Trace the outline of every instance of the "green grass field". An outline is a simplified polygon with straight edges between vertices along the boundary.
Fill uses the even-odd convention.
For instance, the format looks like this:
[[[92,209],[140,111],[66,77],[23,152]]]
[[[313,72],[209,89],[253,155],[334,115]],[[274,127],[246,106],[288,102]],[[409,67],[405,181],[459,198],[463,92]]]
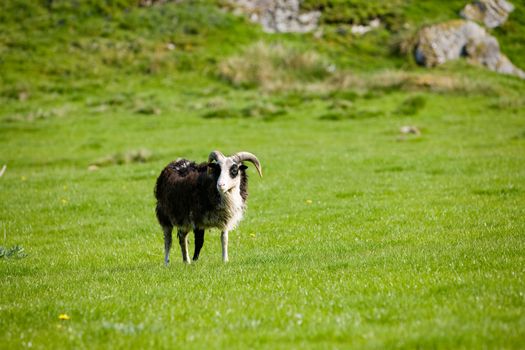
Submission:
[[[131,348],[404,349],[520,349],[525,342],[525,82],[457,62],[429,71],[408,64],[379,43],[396,39],[385,28],[362,38],[340,38],[328,24],[325,39],[293,35],[268,35],[242,19],[217,10],[213,3],[166,5],[150,9],[123,10],[125,0],[101,9],[94,0],[76,11],[57,0],[51,12],[40,2],[8,0],[0,16],[0,165],[8,164],[0,183],[0,244],[5,250],[18,246],[24,250],[0,255],[0,348],[74,349]],[[250,166],[250,198],[244,221],[230,236],[230,263],[222,264],[219,231],[207,231],[199,262],[185,266],[175,244],[170,267],[163,266],[163,238],[154,211],[153,185],[164,165],[180,156],[203,162],[214,148],[228,154],[245,149],[260,158],[265,176],[261,180]],[[308,76],[289,76],[265,66],[271,76],[282,80],[278,90],[266,89],[260,75],[239,88],[220,75],[220,63],[242,53],[256,41],[287,46],[312,69]],[[326,60],[337,64],[337,74],[351,76],[351,84],[338,85],[315,69]],[[428,9],[445,7],[440,1],[426,3],[427,18],[421,18],[416,4],[408,2],[404,20],[420,23],[433,21]],[[523,69],[523,46],[509,45],[509,56]],[[405,124],[419,127],[420,135],[399,133]],[[495,36],[522,26],[511,18],[508,26],[495,32]],[[128,155],[141,150],[148,155],[137,162]],[[451,2],[449,12],[454,14],[459,2]],[[310,58],[304,53],[315,52],[324,59]],[[90,172],[87,166],[97,163],[100,168]],[[175,50],[166,50],[166,42],[174,43]],[[515,0],[519,14],[525,6]]]

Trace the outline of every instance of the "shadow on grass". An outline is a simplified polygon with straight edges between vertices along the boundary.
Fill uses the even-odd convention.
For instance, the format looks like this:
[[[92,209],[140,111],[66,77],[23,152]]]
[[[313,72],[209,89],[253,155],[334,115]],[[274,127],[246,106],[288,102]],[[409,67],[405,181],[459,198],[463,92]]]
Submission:
[[[358,110],[346,111],[340,110],[338,111],[329,112],[320,116],[319,119],[325,121],[330,121],[353,120],[361,120],[379,117],[383,116],[385,114],[381,111],[377,110]]]
[[[287,111],[285,108],[275,104],[267,102],[259,102],[240,109],[226,107],[213,109],[206,112],[202,115],[202,118],[207,119],[236,119],[240,118],[253,119],[257,119],[265,121],[272,121],[278,117],[286,115]]]
[[[521,194],[523,192],[521,189],[514,187],[509,187],[505,188],[485,189],[481,189],[473,190],[472,193],[477,195],[484,196],[500,196],[505,197],[517,195]]]

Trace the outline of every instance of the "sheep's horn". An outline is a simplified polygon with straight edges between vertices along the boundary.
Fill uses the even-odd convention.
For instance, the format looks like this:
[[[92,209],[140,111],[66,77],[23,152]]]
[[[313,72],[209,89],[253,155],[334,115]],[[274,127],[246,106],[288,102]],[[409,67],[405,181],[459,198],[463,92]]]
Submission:
[[[210,162],[214,160],[217,162],[220,160],[224,159],[225,157],[220,151],[216,150],[212,152],[211,152],[208,158],[208,162]]]
[[[262,177],[262,169],[259,161],[256,156],[251,153],[247,152],[239,152],[231,156],[234,160],[236,162],[248,161],[253,163],[257,170],[258,174]]]

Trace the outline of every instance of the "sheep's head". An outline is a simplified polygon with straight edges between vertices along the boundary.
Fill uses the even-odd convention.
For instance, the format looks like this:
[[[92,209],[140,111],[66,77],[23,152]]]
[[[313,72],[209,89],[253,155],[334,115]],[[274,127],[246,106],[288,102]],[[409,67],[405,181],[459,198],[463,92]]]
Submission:
[[[241,177],[239,172],[248,168],[242,163],[246,161],[253,163],[256,168],[258,173],[262,178],[262,171],[260,163],[255,155],[248,152],[239,152],[226,158],[220,151],[214,151],[210,153],[208,160],[208,165],[210,169],[220,174],[217,181],[217,190],[222,193],[226,193],[240,186]]]

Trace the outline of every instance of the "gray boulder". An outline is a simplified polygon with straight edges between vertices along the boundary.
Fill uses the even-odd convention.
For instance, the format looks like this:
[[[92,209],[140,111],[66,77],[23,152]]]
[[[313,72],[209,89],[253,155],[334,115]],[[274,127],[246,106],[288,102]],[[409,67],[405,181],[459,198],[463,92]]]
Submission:
[[[230,0],[229,2],[235,7],[237,12],[248,15],[253,22],[257,22],[261,24],[264,31],[272,33],[279,32],[296,32],[303,33],[312,31],[317,28],[318,21],[321,13],[317,11],[300,13],[300,4],[299,0]]]
[[[494,28],[503,24],[507,19],[510,13],[514,10],[514,6],[509,2],[505,0],[477,0],[470,4],[467,4],[460,14],[464,18],[482,23],[489,28]]]
[[[458,20],[452,20],[447,22],[425,27],[420,30],[418,34],[414,53],[416,62],[427,67],[432,67],[462,57],[466,57],[469,62],[482,65],[491,70],[501,73],[515,75],[525,80],[525,72],[513,65],[512,63],[500,50],[499,44],[496,38],[487,33],[485,29],[472,21]]]

